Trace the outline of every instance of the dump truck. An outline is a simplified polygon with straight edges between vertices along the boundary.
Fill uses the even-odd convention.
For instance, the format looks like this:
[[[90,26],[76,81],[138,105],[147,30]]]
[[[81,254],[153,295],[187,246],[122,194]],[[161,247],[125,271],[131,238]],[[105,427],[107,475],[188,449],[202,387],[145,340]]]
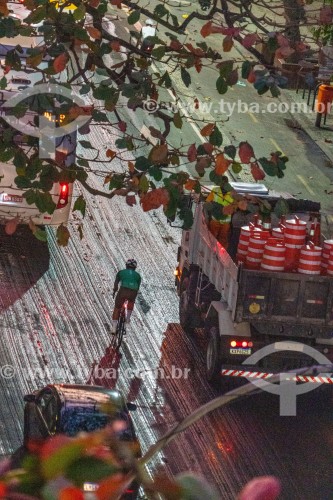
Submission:
[[[177,292],[179,296],[179,317],[182,328],[191,335],[198,329],[204,329],[206,340],[206,376],[210,382],[221,380],[221,374],[242,370],[265,373],[270,372],[276,373],[320,364],[305,352],[304,346],[310,346],[330,360],[333,360],[333,276],[315,275],[296,272],[282,272],[248,269],[241,263],[237,263],[234,255],[217,241],[209,230],[203,200],[198,200],[192,204],[194,220],[192,227],[183,231],[178,254],[178,263],[175,271]],[[236,192],[266,200],[273,207],[281,198],[286,201],[292,214],[297,215],[305,220],[310,220],[310,214],[320,213],[320,203],[308,200],[298,200],[287,193],[275,193],[260,184],[230,183]],[[247,364],[250,356],[266,346],[271,346],[269,353],[254,365]],[[233,227],[232,234],[239,233],[241,229]]]

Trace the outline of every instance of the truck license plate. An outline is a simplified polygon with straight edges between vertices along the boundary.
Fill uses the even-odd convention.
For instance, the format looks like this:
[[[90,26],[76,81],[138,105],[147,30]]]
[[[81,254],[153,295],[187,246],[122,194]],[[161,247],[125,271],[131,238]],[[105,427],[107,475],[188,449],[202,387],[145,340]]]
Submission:
[[[237,355],[251,355],[251,348],[230,348],[230,354]]]

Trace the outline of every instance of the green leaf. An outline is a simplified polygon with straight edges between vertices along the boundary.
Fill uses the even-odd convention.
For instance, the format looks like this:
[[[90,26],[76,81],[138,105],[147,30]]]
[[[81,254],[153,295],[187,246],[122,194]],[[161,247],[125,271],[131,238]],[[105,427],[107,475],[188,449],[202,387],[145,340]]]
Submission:
[[[141,156],[135,159],[135,169],[139,171],[145,171],[149,169],[152,165],[152,164],[145,156]]]
[[[252,65],[250,61],[246,61],[244,62],[243,62],[241,70],[241,76],[243,79],[247,79],[252,69]]]
[[[0,81],[0,89],[2,90],[6,89],[7,85],[7,80],[5,76],[3,76]]]
[[[76,210],[80,211],[83,217],[85,216],[86,206],[86,202],[82,195],[80,195],[76,200],[73,207],[73,211],[77,211]]]
[[[159,60],[164,56],[166,51],[166,47],[163,45],[157,47],[152,50],[152,56]]]
[[[242,166],[241,164],[237,162],[233,162],[231,166],[233,172],[236,174],[240,173],[242,170]]]
[[[226,78],[227,78],[229,74],[233,71],[233,66],[234,62],[231,60],[226,60],[228,61],[223,61],[219,64],[220,76]]]
[[[92,113],[92,117],[94,121],[101,122],[108,122],[109,120],[106,114],[107,113],[102,112],[98,110],[94,109]]]
[[[212,133],[209,137],[209,142],[213,145],[218,147],[222,145],[223,141],[223,137],[221,132],[220,131],[216,125]]]
[[[182,228],[185,229],[189,229],[192,227],[193,223],[193,213],[191,209],[189,208],[185,208],[179,211],[179,218],[183,220],[184,221],[183,224]]]
[[[90,141],[85,140],[81,140],[80,142],[79,140],[79,143],[83,148],[88,149],[97,149],[91,145]]]
[[[186,87],[190,87],[189,86],[191,83],[191,77],[188,71],[183,67],[181,67],[181,76],[182,80]]]
[[[172,82],[168,72],[165,72],[161,79],[159,83],[159,85],[163,85],[164,84],[166,88],[170,88],[172,86]]]
[[[47,17],[46,12],[46,6],[39,6],[29,14],[30,15],[23,20],[27,24],[37,24],[43,21]]]
[[[129,25],[133,25],[139,21],[140,17],[140,11],[139,9],[137,10],[133,10],[127,18],[127,21]]]
[[[86,457],[81,457],[73,462],[67,467],[66,471],[65,476],[72,481],[78,486],[80,486],[85,482],[97,483],[103,479],[113,474],[117,469],[115,466],[108,463],[103,460],[96,458],[92,456],[84,456]]]
[[[178,112],[174,114],[173,118],[173,122],[176,128],[181,129],[183,125],[182,119],[180,113],[181,112]]]
[[[155,7],[154,12],[155,16],[161,18],[166,15],[169,14],[169,9],[167,9],[162,3],[160,4],[159,4]]]
[[[127,143],[126,138],[120,138],[122,139],[117,139],[115,142],[115,143],[117,147],[117,148],[122,149],[127,149]]]
[[[224,77],[220,76],[219,77],[216,82],[216,87],[219,94],[224,94],[227,92],[228,88],[227,82],[226,81]]]
[[[230,157],[230,158],[234,159],[236,155],[237,151],[235,146],[231,145],[229,145],[224,147],[224,153]]]
[[[146,193],[149,189],[149,182],[146,176],[144,175],[143,174],[140,178],[139,183],[139,191]]]
[[[289,214],[290,212],[289,206],[286,200],[282,198],[280,198],[276,203],[274,208],[274,212],[278,218],[281,218],[281,216]]]
[[[50,463],[46,464],[48,465],[47,472],[52,475],[49,476],[45,475],[50,478],[55,477],[69,466],[75,459],[82,450],[82,445],[78,443],[73,443],[67,446],[63,446],[62,448],[46,459],[46,463],[51,461],[51,468]],[[69,241],[70,235],[68,228],[62,224],[57,228],[56,236],[57,238],[57,242],[59,246],[67,246]],[[63,463],[57,463],[57,461],[51,459],[55,458],[55,455],[59,458],[56,459]],[[62,453],[66,447],[67,449],[67,453]],[[53,474],[58,470],[59,471],[57,474]],[[45,471],[45,461],[43,464]],[[62,455],[60,459],[58,455]]]
[[[176,481],[182,488],[182,494],[181,496],[182,500],[219,500],[220,496],[218,492],[204,479],[196,476],[190,473],[183,473],[176,476]]]
[[[74,19],[77,21],[78,21],[85,18],[86,12],[85,6],[81,1],[78,5],[78,7],[74,10],[73,15]]]
[[[81,86],[80,89],[79,93],[82,95],[89,93],[89,92],[91,89],[91,85],[89,84],[85,84]]]
[[[42,228],[37,228],[33,233],[36,238],[40,241],[45,242],[47,242],[47,235],[46,231],[41,229]]]
[[[272,85],[270,88],[270,90],[272,97],[277,97],[281,94],[280,90],[277,85]]]
[[[14,181],[17,187],[22,190],[25,189],[30,188],[31,186],[31,182],[27,177],[19,176],[17,177],[15,177]],[[28,201],[27,199],[28,204],[30,204]]]
[[[161,171],[159,166],[155,165],[151,167],[150,167],[148,171],[149,175],[153,177],[155,179],[153,180],[159,181],[162,179],[163,175],[163,174]]]
[[[16,152],[16,153],[13,160],[13,163],[17,169],[25,169],[25,167],[27,162],[27,158],[23,151],[20,150]]]
[[[265,158],[259,158],[259,160],[258,160],[262,167],[265,173],[270,176],[275,176],[277,175],[278,169],[277,165],[273,163]]]
[[[15,151],[14,149],[7,149],[4,151],[0,151],[0,161],[5,162],[9,161],[10,160],[14,157]]]

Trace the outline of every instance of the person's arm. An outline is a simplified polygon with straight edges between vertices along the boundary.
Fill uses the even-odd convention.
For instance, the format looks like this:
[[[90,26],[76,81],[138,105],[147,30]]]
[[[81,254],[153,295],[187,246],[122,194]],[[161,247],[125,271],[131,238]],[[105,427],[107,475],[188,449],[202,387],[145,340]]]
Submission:
[[[118,272],[116,276],[113,288],[113,296],[114,296],[118,289],[119,284],[120,280],[120,272]]]

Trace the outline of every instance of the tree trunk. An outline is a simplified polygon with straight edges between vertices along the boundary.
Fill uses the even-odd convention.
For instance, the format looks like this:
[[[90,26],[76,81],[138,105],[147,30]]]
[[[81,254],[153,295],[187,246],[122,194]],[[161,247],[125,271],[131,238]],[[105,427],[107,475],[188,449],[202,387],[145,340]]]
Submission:
[[[285,34],[288,39],[292,45],[301,40],[300,27],[300,22],[305,20],[305,12],[304,8],[302,4],[299,0],[283,0],[284,11],[285,15],[286,23],[286,27]]]

